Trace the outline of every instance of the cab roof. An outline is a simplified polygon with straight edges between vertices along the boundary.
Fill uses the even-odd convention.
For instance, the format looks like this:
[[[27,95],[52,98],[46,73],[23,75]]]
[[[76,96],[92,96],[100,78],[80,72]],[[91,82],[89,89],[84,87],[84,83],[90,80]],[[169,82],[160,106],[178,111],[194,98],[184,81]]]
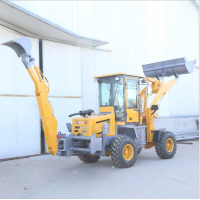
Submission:
[[[146,76],[135,75],[133,74],[119,73],[114,73],[116,74],[111,74],[99,76],[92,77],[95,78],[100,78],[110,76],[123,75],[132,76],[141,78],[145,78]]]

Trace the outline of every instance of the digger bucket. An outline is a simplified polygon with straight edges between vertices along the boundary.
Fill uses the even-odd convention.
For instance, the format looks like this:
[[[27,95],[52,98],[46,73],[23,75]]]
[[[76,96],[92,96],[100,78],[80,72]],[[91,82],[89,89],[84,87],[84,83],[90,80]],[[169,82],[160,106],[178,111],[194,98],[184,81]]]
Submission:
[[[165,61],[142,65],[145,76],[148,77],[157,78],[159,81],[163,76],[163,78],[166,77],[175,76],[177,79],[180,75],[185,74],[192,73],[194,69],[196,63],[196,59],[192,61],[188,61],[186,57],[181,58],[175,59]]]
[[[32,47],[31,43],[29,39],[25,37],[21,38],[18,38],[20,39],[12,40],[1,44],[9,47],[10,47],[15,51],[18,57],[30,56],[31,48]]]

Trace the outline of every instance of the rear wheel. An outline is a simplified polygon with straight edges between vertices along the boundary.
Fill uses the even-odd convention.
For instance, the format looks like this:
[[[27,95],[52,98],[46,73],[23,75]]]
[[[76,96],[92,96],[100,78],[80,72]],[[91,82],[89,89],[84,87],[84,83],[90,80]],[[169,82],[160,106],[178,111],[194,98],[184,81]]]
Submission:
[[[101,158],[99,156],[95,155],[81,154],[78,155],[78,156],[81,161],[85,163],[92,163],[96,162]]]
[[[155,147],[157,155],[161,158],[164,159],[168,159],[172,158],[175,154],[177,149],[176,140],[176,139],[173,133],[166,131],[165,131],[161,133],[160,140],[158,143],[157,141]]]
[[[124,135],[116,138],[113,142],[111,146],[111,157],[113,162],[117,167],[126,168],[133,166],[136,161],[137,157],[137,147],[133,139],[130,137]]]

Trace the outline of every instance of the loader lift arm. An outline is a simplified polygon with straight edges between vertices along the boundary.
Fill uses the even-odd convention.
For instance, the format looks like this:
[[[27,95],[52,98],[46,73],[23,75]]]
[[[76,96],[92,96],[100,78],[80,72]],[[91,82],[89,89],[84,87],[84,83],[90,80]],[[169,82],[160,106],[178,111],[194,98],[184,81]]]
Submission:
[[[46,141],[48,147],[48,151],[53,155],[55,156],[58,151],[57,130],[58,123],[54,115],[54,112],[49,100],[48,101],[49,88],[43,79],[44,78],[47,82],[48,83],[47,79],[44,77],[40,70],[37,66],[34,66],[34,70],[31,65],[33,65],[35,60],[31,55],[30,53],[31,47],[31,43],[29,39],[27,38],[21,38],[19,39],[10,41],[2,44],[3,45],[10,47],[17,53],[18,57],[22,57],[22,61],[26,68],[30,76],[34,83],[35,87],[35,92],[41,117]]]
[[[152,105],[156,105],[159,100],[165,95],[166,95],[167,91],[177,82],[176,79],[174,79],[169,82],[165,84],[164,85],[164,81],[162,81],[162,83],[158,80],[156,78],[152,78],[148,77],[146,79],[147,81],[152,83],[151,88],[152,86],[152,93],[156,95],[150,106],[151,109]],[[141,98],[141,102],[144,101],[144,113],[147,107],[147,104],[148,94],[146,94],[146,86],[141,92],[140,94]]]
[[[196,63],[196,59],[191,61],[187,60],[187,57],[182,57],[184,58],[180,58],[169,60],[153,63],[142,65],[145,76],[147,77],[145,82],[147,81],[147,82],[151,83],[152,93],[156,94],[149,108],[147,108],[147,104],[148,96],[146,88],[143,89],[140,94],[141,98],[141,100],[144,100],[144,108],[142,113],[141,114],[140,119],[140,123],[145,124],[147,128],[146,127],[147,141],[146,139],[147,144],[145,148],[150,148],[155,145],[154,141],[157,139],[153,140],[154,132],[155,130],[158,134],[159,130],[156,131],[154,126],[154,118],[158,118],[157,110],[159,109],[161,100],[160,100],[167,92],[177,81],[180,75],[185,74],[192,73],[194,69],[194,67]],[[175,76],[175,79],[165,84],[164,83],[164,77],[169,77],[171,76]],[[163,79],[161,84],[160,78],[161,79]]]
[[[146,147],[148,148],[149,147],[154,146],[153,140],[153,136],[152,131],[156,130],[155,129],[154,124],[154,119],[158,117],[157,112],[157,110],[152,112],[152,106],[157,104],[160,99],[165,95],[166,95],[167,91],[177,82],[176,79],[174,79],[169,82],[165,84],[163,80],[162,83],[157,79],[155,78],[151,78],[147,77],[146,79],[147,81],[152,83],[151,85],[152,89],[152,93],[156,95],[151,104],[149,108],[147,108],[147,105],[148,95],[146,92],[146,87],[142,90],[140,94],[141,96],[141,102],[144,98],[144,105],[143,112],[140,118],[140,122],[146,125],[147,127],[147,143]],[[159,103],[158,106],[159,107],[160,107]]]

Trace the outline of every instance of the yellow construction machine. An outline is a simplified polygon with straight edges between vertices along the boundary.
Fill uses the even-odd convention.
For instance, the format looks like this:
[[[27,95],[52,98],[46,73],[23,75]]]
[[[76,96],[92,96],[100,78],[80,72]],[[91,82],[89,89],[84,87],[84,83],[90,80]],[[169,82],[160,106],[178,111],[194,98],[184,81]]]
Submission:
[[[81,111],[68,116],[80,115],[80,117],[72,119],[72,124],[67,123],[68,130],[71,134],[66,134],[57,132],[58,123],[54,115],[53,109],[48,99],[49,89],[49,84],[47,80],[43,75],[38,67],[34,66],[33,70],[34,58],[30,55],[31,47],[31,41],[27,38],[22,38],[10,41],[2,44],[12,48],[17,53],[18,57],[22,57],[22,61],[26,68],[35,85],[35,92],[39,108],[48,149],[52,156],[78,156],[80,160],[86,163],[92,163],[98,161],[101,156],[111,156],[112,160],[117,167],[125,168],[133,166],[142,148],[148,149],[155,146],[156,152],[159,157],[163,159],[171,159],[175,154],[177,149],[176,140],[174,134],[163,129],[155,130],[154,123],[154,119],[158,117],[158,111],[160,106],[160,102],[169,89],[176,83],[180,75],[193,72],[196,61],[189,61],[185,58],[187,57],[149,64],[142,66],[145,76],[142,76],[120,73],[94,77],[94,81],[98,83],[99,93],[99,99],[100,113],[96,114],[91,109]],[[175,78],[164,85],[164,77],[175,76]],[[149,107],[147,103],[150,94],[156,94]],[[139,91],[143,87],[142,92]]]

